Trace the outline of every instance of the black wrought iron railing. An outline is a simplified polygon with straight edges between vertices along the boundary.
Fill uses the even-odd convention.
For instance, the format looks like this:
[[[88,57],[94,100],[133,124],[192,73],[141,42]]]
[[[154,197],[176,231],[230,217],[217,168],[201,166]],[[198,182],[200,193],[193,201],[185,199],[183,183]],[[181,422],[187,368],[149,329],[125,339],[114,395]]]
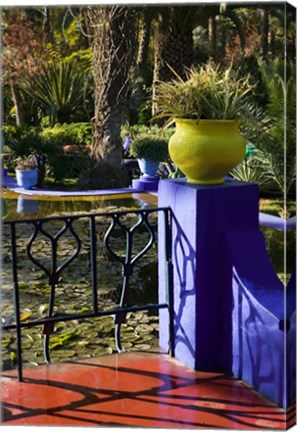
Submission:
[[[47,363],[51,362],[50,349],[50,339],[54,331],[56,323],[64,321],[88,319],[110,315],[114,316],[116,348],[119,352],[123,351],[121,340],[121,325],[126,322],[128,312],[150,311],[167,308],[169,313],[170,337],[170,346],[173,347],[173,294],[172,281],[170,211],[166,208],[133,210],[114,212],[60,216],[38,219],[29,219],[18,221],[4,221],[4,229],[10,231],[10,238],[13,298],[14,304],[14,316],[12,321],[3,319],[3,330],[16,330],[16,356],[19,381],[23,381],[23,364],[22,333],[23,329],[35,326],[43,326],[44,356]],[[164,238],[158,239],[158,248],[163,247],[165,251],[165,260],[164,265],[168,268],[167,275],[168,299],[166,303],[151,302],[143,304],[133,304],[128,301],[131,277],[137,264],[143,260],[156,243],[157,233],[157,221],[160,216],[164,218],[166,228]],[[89,266],[88,270],[91,276],[91,308],[86,312],[65,313],[60,311],[56,299],[57,286],[61,278],[65,276],[66,269],[74,265],[80,254],[83,246],[78,222],[83,222],[88,228],[88,258]],[[46,317],[21,320],[20,290],[20,265],[19,254],[20,244],[28,260],[38,269],[46,275],[49,287],[49,296]],[[99,251],[101,247],[121,268],[122,277],[119,300],[113,307],[101,307],[98,300],[98,295],[100,291],[100,284],[98,280]],[[42,260],[34,247],[37,240],[40,244],[41,239],[47,242],[48,248]],[[70,252],[61,254],[60,245],[65,236],[71,244]],[[120,238],[124,243],[119,251],[114,239]],[[141,238],[141,247],[136,250],[135,245],[135,237]],[[25,240],[23,231],[18,228],[26,226],[29,236]],[[58,230],[52,229],[55,224],[60,226]],[[106,228],[102,236],[102,225]]]

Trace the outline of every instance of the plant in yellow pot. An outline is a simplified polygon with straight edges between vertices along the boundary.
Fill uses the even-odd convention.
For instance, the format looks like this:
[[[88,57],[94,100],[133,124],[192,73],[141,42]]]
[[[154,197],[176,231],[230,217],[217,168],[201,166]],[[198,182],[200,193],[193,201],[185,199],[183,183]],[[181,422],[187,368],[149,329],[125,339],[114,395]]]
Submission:
[[[199,69],[192,68],[187,71],[186,80],[176,75],[176,79],[170,82],[160,82],[155,97],[155,101],[160,111],[156,117],[169,117],[168,125],[175,122],[176,126],[176,131],[169,141],[169,153],[172,160],[177,166],[188,178],[188,182],[199,184],[219,184],[224,182],[224,177],[244,159],[246,151],[245,139],[241,136],[239,126],[239,119],[248,115],[250,107],[250,97],[253,87],[249,81],[249,77],[238,78],[231,66],[227,71],[223,71],[209,63]]]

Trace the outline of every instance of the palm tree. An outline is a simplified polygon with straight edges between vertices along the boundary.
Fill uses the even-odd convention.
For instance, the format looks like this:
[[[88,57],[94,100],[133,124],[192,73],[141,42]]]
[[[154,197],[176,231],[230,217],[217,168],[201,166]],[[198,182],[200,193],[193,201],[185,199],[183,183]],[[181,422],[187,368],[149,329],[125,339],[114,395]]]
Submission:
[[[198,7],[192,6],[164,6],[158,8],[158,15],[155,26],[154,41],[154,66],[153,89],[153,100],[156,90],[158,81],[170,81],[173,77],[172,69],[176,71],[183,78],[185,67],[190,67],[193,61],[193,30]],[[153,103],[153,115],[158,111],[158,107]]]
[[[120,172],[122,157],[122,144],[120,134],[120,130],[127,117],[128,85],[129,73],[135,49],[135,14],[133,8],[120,5],[113,5],[109,6],[89,6],[84,9],[83,14],[86,27],[92,44],[94,85],[94,97],[95,109],[93,123],[93,139],[91,151],[91,171],[80,178],[80,185],[104,188],[105,187],[117,187],[121,185],[123,178]]]
[[[152,24],[156,8],[146,6],[139,9],[139,41],[136,59],[135,71],[131,80],[131,85],[132,87],[129,106],[130,108],[130,124],[136,124],[139,119],[139,108],[144,99],[145,94],[144,88],[146,83],[146,79],[148,64],[149,48],[151,37]]]

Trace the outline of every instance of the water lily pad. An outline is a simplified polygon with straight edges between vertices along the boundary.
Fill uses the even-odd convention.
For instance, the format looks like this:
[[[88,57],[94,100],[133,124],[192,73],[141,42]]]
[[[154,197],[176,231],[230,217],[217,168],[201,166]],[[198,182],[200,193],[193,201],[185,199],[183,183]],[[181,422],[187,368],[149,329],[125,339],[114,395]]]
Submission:
[[[152,326],[148,324],[138,324],[136,328],[137,332],[141,333],[142,335],[143,333],[146,334],[150,333],[154,330]]]
[[[9,346],[10,342],[11,344],[11,339],[9,338],[5,338],[7,339],[2,339],[1,344],[3,348],[4,346],[4,348],[8,346]]]
[[[69,359],[75,356],[75,354],[76,354],[74,350],[64,349],[62,350],[58,350],[51,353],[52,360],[56,358],[59,359],[63,358],[64,359]]]
[[[149,350],[151,347],[151,345],[143,343],[138,343],[140,344],[135,344],[134,348],[133,346],[133,351],[136,350]]]
[[[142,338],[141,337],[141,336],[134,333],[132,334],[127,334],[129,335],[121,334],[121,340],[124,341],[130,341],[134,343],[135,343]]]

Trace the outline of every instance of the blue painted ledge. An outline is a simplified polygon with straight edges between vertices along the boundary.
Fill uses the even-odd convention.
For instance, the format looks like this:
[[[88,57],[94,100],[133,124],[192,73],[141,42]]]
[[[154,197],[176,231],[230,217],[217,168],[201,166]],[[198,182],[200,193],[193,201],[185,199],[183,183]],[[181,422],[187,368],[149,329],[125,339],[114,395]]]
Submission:
[[[283,231],[287,231],[292,230],[296,228],[296,216],[292,217],[288,219],[284,219],[279,217],[268,214],[267,214],[260,212],[259,215],[259,224],[265,226],[279,230]]]
[[[30,189],[26,189],[18,186],[16,181],[17,180],[9,176],[2,176],[2,186],[12,191],[20,194],[25,195],[54,196],[58,197],[69,196],[97,196],[117,194],[134,193],[139,192],[139,189],[130,187],[126,188],[113,189],[107,190],[94,190],[72,191],[67,191],[47,190],[40,188],[35,187]]]

